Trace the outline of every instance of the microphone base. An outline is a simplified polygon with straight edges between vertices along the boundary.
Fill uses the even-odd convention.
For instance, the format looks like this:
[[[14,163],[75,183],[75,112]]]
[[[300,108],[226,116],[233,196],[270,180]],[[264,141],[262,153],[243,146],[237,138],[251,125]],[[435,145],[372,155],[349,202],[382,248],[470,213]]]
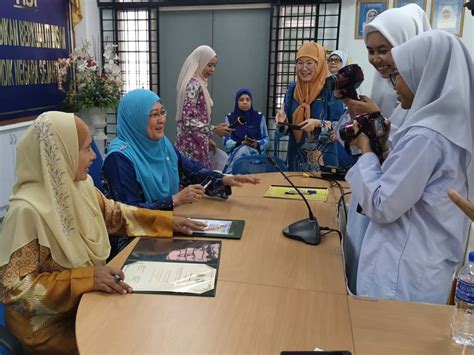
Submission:
[[[282,230],[283,234],[288,238],[304,242],[305,243],[313,245],[317,245],[321,242],[320,230],[318,222],[316,219],[311,219],[307,218],[293,223]]]

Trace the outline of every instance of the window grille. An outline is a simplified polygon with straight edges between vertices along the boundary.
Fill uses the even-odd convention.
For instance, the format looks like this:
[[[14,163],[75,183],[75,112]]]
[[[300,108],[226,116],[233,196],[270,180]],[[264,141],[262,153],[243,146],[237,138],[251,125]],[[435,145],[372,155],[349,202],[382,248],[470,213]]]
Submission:
[[[102,46],[110,42],[118,45],[118,53],[122,79],[124,83],[121,94],[139,88],[147,88],[159,93],[159,77],[158,73],[159,65],[159,59],[158,50],[159,46],[158,29],[158,8],[101,8]],[[107,118],[107,134],[110,139],[115,136],[116,128],[116,112],[110,112]]]
[[[286,156],[287,146],[287,137],[282,138],[279,144],[275,145],[275,116],[278,110],[283,107],[284,96],[289,85],[295,78],[295,56],[298,48],[303,42],[315,41],[325,47],[329,52],[338,48],[341,1],[317,1],[276,5],[272,6],[272,19],[271,24],[268,85],[268,105],[266,114],[271,142],[269,151],[273,153],[276,148],[278,154],[283,160]]]

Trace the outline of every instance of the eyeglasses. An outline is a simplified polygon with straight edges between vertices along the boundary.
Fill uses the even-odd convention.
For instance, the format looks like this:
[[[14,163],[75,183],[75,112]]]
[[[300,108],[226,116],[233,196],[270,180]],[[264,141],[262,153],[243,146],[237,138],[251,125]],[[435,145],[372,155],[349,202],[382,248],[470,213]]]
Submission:
[[[396,69],[394,72],[389,75],[390,83],[391,81],[392,86],[395,86],[395,83],[399,75],[399,73]]]
[[[327,61],[328,64],[337,64],[342,62],[342,60],[341,59],[336,57],[337,58],[329,58]]]
[[[166,109],[162,109],[160,112],[154,111],[149,114],[149,118],[157,118],[159,117],[166,118],[167,114],[167,113]]]
[[[311,69],[315,67],[316,66],[316,62],[312,60],[305,61],[299,60],[296,62],[296,66],[300,68],[301,68],[306,66],[306,68]]]

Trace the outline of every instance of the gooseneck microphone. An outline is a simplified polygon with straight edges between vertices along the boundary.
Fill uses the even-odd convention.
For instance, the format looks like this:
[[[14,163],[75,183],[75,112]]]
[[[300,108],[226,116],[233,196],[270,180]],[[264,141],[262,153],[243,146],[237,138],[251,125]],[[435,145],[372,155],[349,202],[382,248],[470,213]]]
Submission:
[[[302,241],[308,244],[317,245],[321,242],[320,229],[317,219],[314,216],[310,206],[308,202],[304,196],[301,192],[286,175],[281,169],[275,161],[271,157],[267,157],[268,161],[276,168],[301,197],[305,203],[307,207],[309,215],[309,218],[298,221],[291,224],[283,229],[283,234],[288,238],[297,240]]]

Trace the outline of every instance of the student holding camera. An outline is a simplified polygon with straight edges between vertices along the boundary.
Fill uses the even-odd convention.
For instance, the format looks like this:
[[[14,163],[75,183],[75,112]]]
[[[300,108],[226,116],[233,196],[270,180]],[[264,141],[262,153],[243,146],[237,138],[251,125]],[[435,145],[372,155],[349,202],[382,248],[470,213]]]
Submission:
[[[402,108],[407,111],[405,119],[392,138],[392,150],[382,165],[372,150],[369,137],[362,132],[351,142],[362,151],[362,155],[346,176],[354,199],[370,220],[362,241],[358,263],[356,293],[364,296],[441,304],[446,302],[450,290],[452,276],[463,255],[463,242],[468,230],[468,220],[460,210],[453,208],[446,193],[447,187],[452,187],[465,197],[467,193],[467,173],[472,157],[473,126],[471,120],[474,109],[473,93],[474,79],[472,60],[466,48],[458,38],[443,31],[429,31],[415,37],[403,44],[392,49],[395,71],[389,76]],[[371,111],[379,111],[379,107],[371,100],[366,99]],[[355,131],[359,128],[355,121]]]
[[[372,99],[378,106],[385,117],[390,119],[391,125],[390,134],[393,135],[397,128],[404,119],[407,111],[403,109],[398,104],[395,92],[389,78],[395,67],[391,53],[392,48],[402,44],[417,35],[430,29],[429,23],[425,13],[417,4],[410,4],[399,8],[388,9],[375,18],[370,24],[364,27],[364,40],[368,50],[368,57],[369,61],[377,71],[375,75],[372,87]],[[356,212],[357,204],[353,198],[348,210],[348,224],[347,233],[349,237],[345,245],[345,253],[346,271],[350,289],[355,293],[358,262],[362,241],[369,221],[365,216]],[[360,96],[360,100],[345,100],[352,117],[371,111],[370,103],[365,102],[370,100],[365,96]]]
[[[431,29],[426,13],[416,4],[409,4],[400,8],[394,8],[383,12],[364,28],[364,41],[368,51],[368,58],[370,63],[376,70],[372,87],[371,97],[381,109],[382,114],[398,126],[398,122],[394,118],[393,113],[402,118],[404,114],[403,110],[394,111],[398,105],[396,96],[389,79],[389,75],[393,72],[394,65],[391,53],[392,48],[402,44],[417,35]]]
[[[296,68],[297,80],[290,85],[285,96],[284,109],[279,111],[276,116],[276,121],[280,126],[280,133],[289,135],[287,162],[289,171],[318,171],[321,164],[336,166],[337,162],[337,154],[334,142],[335,138],[332,134],[332,121],[337,121],[343,111],[342,103],[332,99],[333,95],[325,85],[328,69],[325,50],[321,45],[313,42],[306,42],[301,45],[296,56]]]

